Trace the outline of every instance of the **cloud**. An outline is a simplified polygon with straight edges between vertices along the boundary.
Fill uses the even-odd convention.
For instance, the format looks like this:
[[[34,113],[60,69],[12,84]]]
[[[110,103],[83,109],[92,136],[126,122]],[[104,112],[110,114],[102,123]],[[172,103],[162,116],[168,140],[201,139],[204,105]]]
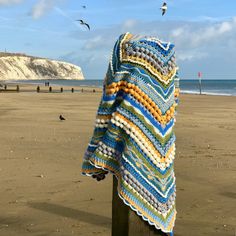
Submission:
[[[6,5],[17,4],[23,1],[24,0],[0,0],[0,5]]]
[[[92,50],[100,48],[100,49],[106,47],[107,45],[106,41],[102,35],[99,35],[89,40],[84,44],[83,49],[88,50]]]
[[[129,20],[124,21],[122,25],[122,28],[126,29],[130,29],[134,28],[137,24],[138,23],[137,20],[131,19],[127,19]]]
[[[229,19],[231,20],[220,22],[215,22],[207,23],[199,25],[199,23],[192,23],[185,24],[185,25],[175,29],[173,29],[170,36],[178,44],[182,46],[184,45],[188,47],[201,47],[201,45],[208,43],[212,43],[216,42],[219,43],[222,39],[226,37],[230,37],[236,33],[236,18]]]
[[[236,67],[233,65],[236,60],[236,17],[220,20],[184,21],[156,21],[148,22],[129,19],[119,24],[110,26],[106,28],[95,29],[88,32],[74,31],[69,35],[81,45],[78,49],[78,53],[64,57],[67,61],[73,62],[81,66],[85,71],[86,78],[95,78],[95,72],[98,78],[102,78],[108,63],[108,59],[114,44],[119,35],[128,31],[134,34],[147,35],[158,37],[164,41],[170,41],[174,43],[176,47],[176,51],[177,61],[181,69],[181,76],[184,78],[192,78],[198,70],[203,70],[206,76],[210,78],[223,78],[225,74],[229,78],[233,78],[233,74],[236,74]]]
[[[210,55],[206,52],[202,52],[197,50],[181,51],[182,50],[178,51],[177,56],[177,60],[180,61],[189,61],[198,59],[202,59],[207,57]]]
[[[54,6],[58,1],[56,0],[38,0],[38,1],[33,7],[31,11],[31,17],[32,15],[33,19],[37,19],[41,17],[47,13],[51,10],[52,10]]]
[[[103,79],[106,71],[107,69],[109,59],[109,55],[110,54],[106,55],[102,53],[94,53],[90,52],[82,54],[77,51],[72,51],[68,53],[59,57],[58,59],[64,61],[75,64],[80,66],[86,79],[95,79],[93,80]]]

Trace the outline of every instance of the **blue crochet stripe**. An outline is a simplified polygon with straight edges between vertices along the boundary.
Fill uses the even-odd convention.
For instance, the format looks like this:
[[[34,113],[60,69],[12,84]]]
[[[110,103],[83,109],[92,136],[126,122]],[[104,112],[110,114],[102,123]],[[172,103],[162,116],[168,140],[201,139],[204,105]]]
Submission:
[[[166,227],[168,226],[170,221],[172,218],[174,214],[174,212],[171,213],[168,218],[165,222],[160,220],[160,218],[155,215],[157,214],[155,214],[151,211],[147,210],[147,208],[143,207],[143,203],[141,202],[133,195],[128,191],[127,190],[122,184],[121,187],[122,192],[135,202],[136,204],[137,205],[144,211],[154,219],[159,222]],[[147,220],[146,216],[145,218],[144,216],[145,220]]]
[[[129,172],[134,178],[138,179],[140,184],[142,185],[153,195],[157,197],[158,201],[162,203],[166,203],[171,195],[172,195],[175,190],[175,187],[174,184],[172,188],[171,187],[167,194],[167,197],[163,197],[147,182],[146,181],[142,176],[138,174],[134,168],[127,162],[126,162],[122,159],[121,163]],[[129,159],[129,155],[127,153],[123,154]],[[161,192],[163,191],[157,187],[157,189]],[[169,187],[171,185],[170,183]],[[173,184],[173,182],[171,183]]]

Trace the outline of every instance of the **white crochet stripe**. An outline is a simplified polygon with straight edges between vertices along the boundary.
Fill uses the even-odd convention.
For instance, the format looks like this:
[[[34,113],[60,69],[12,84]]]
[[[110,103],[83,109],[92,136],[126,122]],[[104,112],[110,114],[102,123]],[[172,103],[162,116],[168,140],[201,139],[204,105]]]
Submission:
[[[176,66],[175,68],[174,66],[174,72],[172,76],[166,81],[161,78],[161,77],[156,74],[155,75],[152,71],[153,76],[154,75],[161,81],[166,85],[170,82],[170,79],[171,81],[176,74],[177,70]],[[138,61],[133,60],[129,58],[130,59],[122,59],[122,61],[123,61],[127,62],[126,61],[130,62],[137,63],[137,62]],[[138,63],[139,64],[141,65],[148,70],[146,67],[147,67],[146,64],[142,63],[143,62],[138,62]]]
[[[124,170],[126,169],[122,166],[121,168],[123,167],[124,171],[124,175],[128,177],[126,178],[128,178],[140,188],[141,185],[142,187],[142,184],[137,181],[134,176],[131,175],[128,171],[129,170]],[[156,199],[156,198],[152,193],[148,191],[151,197],[152,195],[152,198],[150,199],[157,203],[159,203],[159,205],[165,205],[157,200],[159,199]],[[172,176],[174,177],[172,173],[170,173],[172,174],[167,177]],[[124,178],[125,180],[125,177]]]
[[[165,92],[164,92],[162,87],[158,85],[153,82],[149,75],[142,73],[139,68],[135,67],[131,69],[137,70],[139,74],[140,74],[144,77],[146,77],[153,86],[158,88],[161,89],[162,93],[166,96],[169,92],[170,88],[171,90],[172,88],[174,85],[174,84],[168,88],[169,89]],[[130,74],[130,72],[128,71],[123,71],[121,72],[117,72],[117,74],[122,74],[122,73],[126,74]],[[129,70],[129,68],[123,65],[121,67],[127,70],[128,68]],[[166,101],[165,98],[162,97],[163,100]]]
[[[133,164],[123,155],[125,154],[122,154],[122,158],[124,158],[124,160],[132,166],[132,168],[137,172],[135,173],[139,173],[139,174],[147,183],[148,184],[158,192],[162,197],[167,198],[169,192],[172,187],[173,189],[173,187],[175,184],[175,179],[176,179],[174,176],[173,181],[173,182],[171,186],[169,186],[169,187],[166,191],[165,193],[160,192],[149,180],[145,178]]]
[[[130,102],[129,102],[126,100],[124,100],[125,105],[129,107],[132,107],[136,112],[137,113],[141,116],[142,116],[142,117],[146,122],[147,123],[151,126],[152,126],[156,134],[157,134],[163,138],[164,138],[171,133],[172,129],[173,129],[174,123],[173,124],[165,133],[163,136],[162,133],[154,126],[153,125],[149,120],[150,119],[147,119],[139,109],[131,105]]]
[[[155,178],[158,179],[159,182],[161,182],[161,184],[166,185],[171,181],[168,181],[169,176],[173,176],[174,178],[174,173],[172,170],[172,173],[168,176],[165,178],[161,177],[163,178],[159,178],[159,177],[155,175],[155,177],[153,178],[155,182],[159,185],[159,184],[155,179]],[[132,149],[128,148],[129,152],[130,150],[131,155],[130,155],[133,160],[136,161],[139,163],[136,157],[136,160],[135,157],[133,156],[135,156]],[[140,164],[143,166],[139,167],[145,172],[148,172],[144,169],[143,164]],[[152,172],[146,165],[146,169],[150,170],[149,171],[148,173],[151,173]]]
[[[125,130],[128,135],[135,140],[140,147],[141,149],[142,147],[144,152],[152,159],[154,163],[158,160],[158,162],[160,162],[160,158],[159,157],[155,158],[156,155],[154,149],[150,149],[152,148],[146,143],[145,139],[143,139],[141,134],[139,134],[138,130],[137,130],[133,127],[129,127],[129,125],[126,121],[126,120],[121,117],[117,116],[114,113],[113,119],[112,117],[111,122],[117,126],[123,128],[121,129]],[[174,144],[169,148],[174,148]]]
[[[90,143],[87,145],[90,147],[97,147],[99,145],[95,145]]]
[[[132,210],[136,212],[136,214],[140,216],[143,220],[147,222],[151,225],[155,227],[157,230],[161,230],[166,233],[170,233],[170,231],[166,231],[165,228],[162,227],[158,225],[151,221],[147,218],[133,206],[123,198],[119,192],[119,186],[118,184],[117,191],[118,195],[124,203],[125,204],[131,208]],[[116,174],[109,170],[101,166],[99,166],[90,161],[89,162],[89,163],[98,169],[100,169],[106,171],[107,171],[112,174],[117,178],[117,181],[119,181],[119,178]],[[92,176],[94,174],[84,173],[83,171],[82,175],[88,176]],[[173,226],[174,228],[174,225]]]
[[[126,105],[127,106],[132,107],[138,114],[142,116],[145,121],[150,125],[154,127],[153,128],[156,134],[157,134],[163,138],[164,138],[171,132],[174,125],[174,122],[173,125],[169,127],[169,128],[165,133],[163,136],[158,129],[154,126],[153,125],[143,114],[139,109],[131,105],[130,102],[126,101],[128,100],[123,100],[123,101]],[[114,100],[110,100],[112,101],[104,101],[103,104],[107,104],[112,105],[114,102]]]
[[[154,165],[164,171],[165,169],[169,167],[169,165],[173,162],[172,155],[170,157],[170,155],[165,159],[165,163],[161,162],[160,156],[159,158],[157,155],[154,149],[150,147],[142,137],[135,132],[131,131],[121,123],[118,121],[114,119],[111,119],[111,122],[115,124],[116,126],[120,127],[125,130],[125,131],[137,144],[143,151],[153,163]],[[174,146],[169,147],[172,148],[174,148]],[[115,117],[115,118],[119,118],[121,120],[119,117]]]
[[[154,226],[157,230],[161,230],[166,233],[171,233],[170,231],[166,231],[166,229],[158,225],[148,219],[140,212],[133,206],[127,202],[128,201],[124,199],[119,193],[119,188],[118,191],[117,190],[119,196],[127,206],[129,206],[132,210],[136,212],[136,214],[140,216],[140,218],[141,216],[143,220],[147,222],[152,226]],[[175,226],[175,222],[174,220],[173,227]]]
[[[150,42],[154,42],[153,41],[157,43],[163,50],[168,51],[171,44],[172,43],[168,42],[162,41],[158,39],[158,40],[154,37],[146,37],[145,40]],[[161,44],[167,44],[166,47],[165,47]]]
[[[158,212],[159,215],[161,215],[166,219],[167,214],[173,209],[174,205],[174,203],[172,206],[169,210],[164,213],[163,213],[159,211],[155,208],[144,198],[138,193],[139,192],[134,189],[136,188],[133,188],[130,184],[125,181],[127,180],[123,180],[124,183],[127,187],[138,195],[139,195],[139,196],[143,201],[144,202],[150,207],[153,211]],[[161,204],[160,202],[157,203]]]

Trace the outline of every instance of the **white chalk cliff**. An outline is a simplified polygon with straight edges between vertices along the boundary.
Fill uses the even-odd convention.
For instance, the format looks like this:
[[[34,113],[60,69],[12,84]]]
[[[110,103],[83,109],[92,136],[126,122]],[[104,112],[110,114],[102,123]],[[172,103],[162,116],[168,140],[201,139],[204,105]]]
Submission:
[[[81,68],[78,66],[65,62],[53,60],[28,56],[23,54],[5,53],[0,53],[0,80],[27,80],[50,79],[54,79],[83,80],[84,78]]]

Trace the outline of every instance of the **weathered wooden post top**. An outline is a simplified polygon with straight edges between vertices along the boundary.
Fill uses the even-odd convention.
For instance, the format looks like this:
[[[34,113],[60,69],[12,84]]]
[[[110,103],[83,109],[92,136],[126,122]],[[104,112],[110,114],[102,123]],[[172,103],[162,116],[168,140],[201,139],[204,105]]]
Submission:
[[[177,67],[175,61],[174,44],[163,42],[155,37],[138,36],[127,33],[120,36],[115,44],[104,83],[103,95],[97,113],[95,129],[85,154],[82,169],[83,174],[101,180],[105,178],[106,174],[111,173],[115,176],[113,182],[112,225],[112,236],[173,235],[173,231],[176,215],[175,203],[176,191],[174,170],[173,163],[175,155],[175,136],[173,130],[175,119],[175,113],[179,95]]]

